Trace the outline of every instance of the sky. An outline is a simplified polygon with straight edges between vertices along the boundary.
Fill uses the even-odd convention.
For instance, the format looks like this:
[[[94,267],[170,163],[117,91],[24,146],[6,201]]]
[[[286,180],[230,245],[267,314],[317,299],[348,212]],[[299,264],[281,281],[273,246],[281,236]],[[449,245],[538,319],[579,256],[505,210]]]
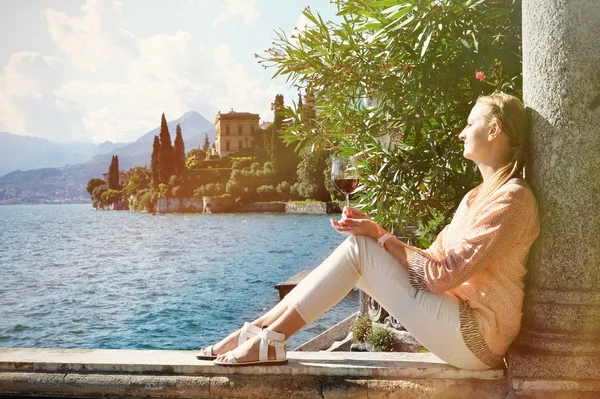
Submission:
[[[297,91],[285,82],[285,78],[271,79],[275,69],[264,69],[254,56],[272,45],[275,30],[281,29],[290,35],[295,27],[303,28],[309,21],[301,14],[306,5],[326,19],[335,19],[336,6],[326,0],[0,0],[0,132],[35,136],[59,142],[76,141],[100,143],[105,141],[130,142],[159,125],[162,112],[171,121],[191,110],[196,111],[212,122],[218,112],[236,111],[258,113],[262,122],[274,119],[269,106],[277,93],[283,93],[286,101],[297,100]]]

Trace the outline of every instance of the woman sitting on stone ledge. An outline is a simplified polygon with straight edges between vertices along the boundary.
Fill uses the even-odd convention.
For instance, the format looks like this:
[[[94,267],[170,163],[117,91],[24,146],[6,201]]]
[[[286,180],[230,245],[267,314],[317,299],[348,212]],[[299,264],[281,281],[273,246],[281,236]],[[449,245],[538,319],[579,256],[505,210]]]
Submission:
[[[528,126],[526,110],[518,98],[504,94],[495,94],[478,99],[459,138],[464,141],[464,157],[476,163],[483,178],[483,183],[469,192],[462,200],[451,223],[444,228],[430,248],[423,250],[407,245],[390,234],[365,214],[352,207],[345,208],[340,221],[331,220],[333,228],[342,233],[352,234],[331,255],[270,311],[214,345],[201,350],[198,359],[216,359],[215,364],[234,365],[286,362],[285,340],[340,301],[356,285],[372,297],[392,315],[428,350],[446,362],[459,368],[481,370],[502,365],[503,357],[519,332],[524,292],[523,280],[529,249],[539,233],[539,220],[536,200],[530,188],[521,177],[527,140]]]

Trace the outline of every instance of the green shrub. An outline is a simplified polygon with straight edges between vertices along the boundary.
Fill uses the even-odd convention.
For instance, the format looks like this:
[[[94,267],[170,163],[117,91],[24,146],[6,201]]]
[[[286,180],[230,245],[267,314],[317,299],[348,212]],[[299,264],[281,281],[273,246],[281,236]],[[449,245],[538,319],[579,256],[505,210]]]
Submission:
[[[208,196],[215,196],[222,195],[225,191],[225,184],[219,183],[209,183],[199,187],[194,191],[193,195],[197,197]]]
[[[367,338],[372,332],[372,322],[368,315],[364,313],[364,315],[358,317],[354,323],[352,328],[353,338],[353,342],[358,343],[365,342]]]
[[[286,181],[282,181],[284,182],[280,182],[276,187],[276,190],[279,195],[279,198],[283,200],[283,201],[287,201],[291,199],[291,184]]]
[[[258,161],[258,157],[232,157],[231,159],[232,163],[231,165],[232,169],[236,169],[240,170],[246,167],[248,167],[253,163]]]
[[[268,202],[270,201],[274,201],[278,199],[278,194],[274,186],[272,185],[262,185],[256,189],[256,193],[259,200]]]
[[[392,331],[386,327],[376,326],[368,337],[366,342],[372,346],[376,352],[385,352],[392,351],[395,340],[394,336]]]
[[[135,210],[140,211],[151,211],[153,207],[152,204],[152,198],[153,196],[151,191],[150,190],[146,190],[139,198],[139,199],[136,205]]]
[[[260,163],[256,162],[253,162],[250,166],[250,170],[255,173],[262,169]]]

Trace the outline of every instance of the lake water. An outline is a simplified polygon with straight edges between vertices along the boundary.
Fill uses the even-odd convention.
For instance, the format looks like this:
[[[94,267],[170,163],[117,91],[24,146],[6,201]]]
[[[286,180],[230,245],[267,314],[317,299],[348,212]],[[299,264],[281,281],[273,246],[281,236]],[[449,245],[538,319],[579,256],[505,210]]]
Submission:
[[[153,215],[127,212],[96,211],[89,205],[32,205],[28,206],[0,206],[0,347],[112,348],[117,349],[195,349],[215,342],[247,321],[254,319],[278,302],[278,292],[273,286],[306,269],[313,269],[345,239],[331,228],[326,215],[250,214],[185,214]],[[358,310],[358,293],[352,293],[342,302],[288,341],[292,349]]]

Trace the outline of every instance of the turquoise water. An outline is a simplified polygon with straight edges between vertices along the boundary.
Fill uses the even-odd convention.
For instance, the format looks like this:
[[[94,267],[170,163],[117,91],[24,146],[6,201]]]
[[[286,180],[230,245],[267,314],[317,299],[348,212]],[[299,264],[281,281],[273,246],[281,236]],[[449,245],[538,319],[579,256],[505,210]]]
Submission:
[[[90,205],[31,205],[27,206],[0,206],[0,347],[33,347],[143,349],[194,349],[214,342],[248,320],[252,320],[277,303],[279,294],[273,286],[303,270],[315,268],[345,238],[330,228],[327,215],[247,214],[219,214],[152,215],[126,212],[95,211]],[[358,309],[358,295],[353,293],[314,324],[290,339],[289,346],[294,347],[321,332]]]

